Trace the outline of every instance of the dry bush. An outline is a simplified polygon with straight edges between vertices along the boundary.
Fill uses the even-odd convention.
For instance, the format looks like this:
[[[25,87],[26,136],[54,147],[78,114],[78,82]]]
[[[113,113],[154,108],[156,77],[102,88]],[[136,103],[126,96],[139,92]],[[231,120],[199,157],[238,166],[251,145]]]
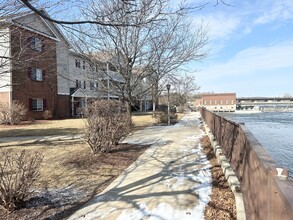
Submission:
[[[86,110],[86,139],[91,148],[94,153],[106,152],[110,152],[117,143],[123,138],[130,133],[133,125],[132,124],[131,117],[126,111],[125,105],[118,101],[108,100],[99,100],[92,103]]]
[[[43,157],[40,153],[34,152],[36,153],[26,152],[25,150],[18,152],[11,150],[3,150],[0,155],[0,205],[5,209],[10,212],[22,206],[25,200],[31,192],[31,187],[34,182],[39,174],[39,170]]]
[[[154,116],[156,120],[157,123],[168,123],[168,112],[166,111],[156,111]],[[170,112],[170,121],[171,123],[175,123],[177,120],[177,114],[175,112],[171,111]]]
[[[45,110],[42,115],[44,116],[42,117],[46,120],[52,119],[53,117],[53,111],[51,110]]]
[[[180,113],[184,113],[186,107],[184,106],[186,105],[179,105],[177,109],[178,112]]]
[[[19,124],[21,121],[26,119],[28,111],[25,107],[23,103],[19,101],[13,101],[9,106],[9,103],[4,103],[0,104],[0,124],[13,125]]]

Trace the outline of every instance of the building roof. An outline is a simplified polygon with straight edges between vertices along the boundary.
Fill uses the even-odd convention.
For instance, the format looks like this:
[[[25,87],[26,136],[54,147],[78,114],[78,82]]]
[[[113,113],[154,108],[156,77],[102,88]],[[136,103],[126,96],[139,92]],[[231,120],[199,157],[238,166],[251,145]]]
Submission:
[[[95,91],[91,91],[85,90],[81,88],[79,88],[70,96],[74,97],[85,98],[95,98],[99,97],[99,92]]]
[[[58,41],[59,41],[61,37],[69,47],[71,45],[70,44],[64,35],[59,27],[54,23],[46,20],[34,12],[33,12],[29,10],[25,11],[22,11],[18,13],[11,14],[4,16],[0,17],[0,22],[21,27],[45,36]],[[52,36],[47,33],[40,31],[42,30],[37,29],[32,26],[19,21],[18,20],[25,17],[30,16],[31,16],[34,15],[38,17],[44,26],[45,26],[52,32]],[[40,9],[45,15],[49,16],[49,15],[44,9]]]
[[[212,93],[210,94],[202,94],[202,98],[204,96],[227,96],[228,95],[232,96],[236,96],[236,93]]]

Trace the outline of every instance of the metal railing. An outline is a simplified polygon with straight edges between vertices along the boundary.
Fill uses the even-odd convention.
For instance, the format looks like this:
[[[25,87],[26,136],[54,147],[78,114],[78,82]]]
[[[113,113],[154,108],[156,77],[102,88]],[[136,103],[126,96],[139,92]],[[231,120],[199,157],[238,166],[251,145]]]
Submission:
[[[279,166],[271,157],[243,123],[239,124],[209,111],[202,107],[200,111],[203,119],[207,124],[214,136],[217,142],[222,148],[224,153],[229,160],[232,168],[236,174],[241,184],[241,190],[243,194],[245,208],[247,219],[268,220],[272,219],[281,220],[293,220],[293,181],[288,178],[288,170]]]

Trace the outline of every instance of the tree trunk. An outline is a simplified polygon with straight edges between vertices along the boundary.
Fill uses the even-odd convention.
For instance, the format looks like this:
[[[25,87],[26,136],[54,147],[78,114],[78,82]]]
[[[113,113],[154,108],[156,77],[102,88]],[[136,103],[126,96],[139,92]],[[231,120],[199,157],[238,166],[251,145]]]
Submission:
[[[132,115],[131,106],[132,108],[131,102],[127,101],[126,100],[126,104],[125,102],[127,113],[131,116]]]

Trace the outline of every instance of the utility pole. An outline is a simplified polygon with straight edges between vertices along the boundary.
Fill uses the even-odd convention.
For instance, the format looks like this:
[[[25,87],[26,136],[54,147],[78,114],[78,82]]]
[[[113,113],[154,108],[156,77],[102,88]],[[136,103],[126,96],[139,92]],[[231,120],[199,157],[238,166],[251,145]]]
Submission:
[[[170,126],[170,90],[171,86],[172,85],[168,84],[165,86],[167,87],[168,95],[168,126]]]

